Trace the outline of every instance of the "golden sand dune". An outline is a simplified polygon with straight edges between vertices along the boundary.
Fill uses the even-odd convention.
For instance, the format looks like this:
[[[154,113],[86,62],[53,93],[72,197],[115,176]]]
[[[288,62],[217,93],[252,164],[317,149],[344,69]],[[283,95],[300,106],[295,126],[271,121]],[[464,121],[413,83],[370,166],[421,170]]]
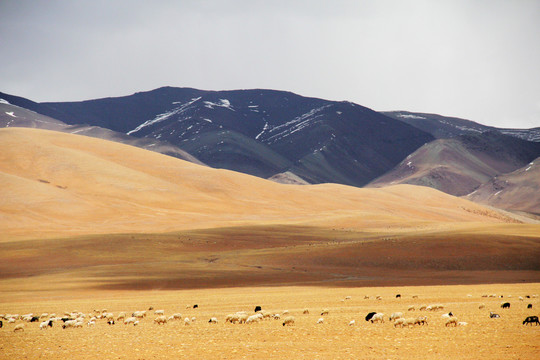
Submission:
[[[284,185],[243,174],[201,166],[163,155],[108,141],[51,131],[17,128],[0,129],[0,223],[2,240],[67,236],[83,234],[161,232],[174,230],[258,224],[302,224],[349,227],[358,229],[394,226],[406,227],[436,223],[459,222],[501,222],[509,219],[495,212],[461,199],[425,187],[401,186],[378,189],[363,189],[331,184],[306,186]]]

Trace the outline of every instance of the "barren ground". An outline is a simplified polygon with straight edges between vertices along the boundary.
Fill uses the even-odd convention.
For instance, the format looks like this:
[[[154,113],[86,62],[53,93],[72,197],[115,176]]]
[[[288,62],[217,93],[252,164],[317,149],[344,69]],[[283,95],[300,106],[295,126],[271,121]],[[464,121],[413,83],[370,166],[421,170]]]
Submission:
[[[253,287],[165,291],[81,291],[50,293],[30,295],[23,291],[11,294],[10,301],[0,300],[0,310],[5,313],[29,313],[77,311],[90,313],[95,309],[106,309],[115,314],[150,308],[163,309],[168,316],[178,311],[184,317],[196,317],[196,321],[186,327],[181,319],[161,326],[153,323],[153,313],[141,321],[139,326],[119,324],[111,326],[98,319],[96,326],[77,329],[63,329],[57,324],[49,330],[40,330],[37,323],[28,323],[24,332],[13,333],[13,324],[4,325],[0,332],[0,359],[166,359],[170,358],[215,359],[300,359],[443,359],[537,359],[540,346],[540,326],[523,326],[522,322],[527,315],[538,314],[539,298],[519,301],[518,297],[540,293],[540,283],[525,284],[446,286],[336,288],[332,287]],[[256,304],[273,313],[280,313],[287,309],[296,320],[295,326],[283,326],[279,320],[268,320],[250,325],[224,323],[227,314],[242,310],[252,313]],[[396,328],[386,319],[384,324],[372,324],[363,320],[369,311],[379,311],[387,315],[400,310],[407,316],[428,315],[429,325],[410,328]],[[463,327],[445,327],[440,314],[450,311],[467,324]],[[407,310],[410,305],[435,304],[443,304],[445,309],[434,312]],[[316,324],[322,309],[329,309],[323,324]],[[511,302],[511,309],[500,309],[500,303],[504,300]],[[489,311],[495,311],[502,316],[498,319],[489,319]],[[482,298],[484,294],[504,295],[504,299],[496,298]],[[219,324],[208,324],[209,317],[218,317]],[[533,309],[525,308],[528,303],[533,303]],[[478,309],[480,303],[485,303],[485,309]],[[303,309],[309,309],[309,315],[302,314]],[[185,307],[198,304],[199,309]],[[351,320],[357,323],[353,326],[348,325]],[[374,299],[379,294],[383,300]],[[402,298],[394,298],[398,292]]]

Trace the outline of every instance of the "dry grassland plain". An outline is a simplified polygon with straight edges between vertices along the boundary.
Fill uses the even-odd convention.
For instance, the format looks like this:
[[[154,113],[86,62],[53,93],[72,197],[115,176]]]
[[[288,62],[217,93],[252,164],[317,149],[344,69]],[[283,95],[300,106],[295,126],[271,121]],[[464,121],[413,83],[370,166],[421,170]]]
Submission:
[[[111,327],[103,320],[97,320],[95,326],[82,328],[62,329],[61,322],[46,330],[40,330],[37,323],[27,323],[24,332],[13,332],[14,324],[5,325],[0,332],[0,359],[166,359],[177,358],[206,359],[487,359],[537,359],[540,345],[540,326],[525,326],[521,323],[527,315],[538,314],[539,298],[519,301],[517,297],[540,292],[540,284],[531,284],[504,284],[457,286],[381,287],[342,288],[326,287],[252,287],[171,291],[88,291],[52,293],[25,299],[25,293],[19,293],[20,301],[0,303],[2,311],[13,313],[44,312],[62,314],[66,311],[92,313],[94,309],[106,309],[116,315],[122,311],[130,312],[151,307],[165,310],[165,314],[182,313],[182,319],[159,325],[155,324],[153,311],[136,326],[119,323]],[[281,320],[266,320],[251,324],[237,324],[225,323],[225,315],[239,311],[252,312],[257,304],[270,313],[283,313],[286,309],[295,319],[294,326],[283,326]],[[428,316],[428,325],[405,328],[395,328],[387,317],[395,311],[402,311],[405,317]],[[441,315],[450,311],[461,321],[467,322],[467,326],[447,327]],[[385,312],[385,322],[372,324],[363,319],[369,311]],[[436,311],[421,311],[417,309],[423,304],[442,304],[444,309]],[[322,324],[316,324],[323,309],[329,310]],[[482,298],[484,294],[503,294],[504,298]],[[502,300],[511,302],[511,309],[500,309]],[[183,317],[196,318],[189,326],[184,325]],[[501,317],[497,319],[489,318],[489,311],[497,312]],[[212,317],[219,319],[217,325],[207,322]],[[407,311],[410,305],[416,306],[416,311]],[[533,309],[527,309],[527,303],[533,303]],[[485,304],[485,309],[478,309],[481,303]],[[308,309],[310,314],[303,314],[303,309]],[[355,320],[355,325],[349,326],[350,320]]]
[[[114,314],[155,308],[197,319],[187,327],[182,320],[160,325],[154,324],[152,311],[138,326],[110,325],[99,319],[93,327],[62,329],[60,321],[45,331],[36,323],[25,323],[25,331],[13,332],[15,325],[5,322],[0,331],[0,359],[169,359],[174,358],[213,359],[479,359],[538,359],[540,327],[521,325],[526,316],[539,315],[540,299],[526,296],[540,293],[540,224],[426,188],[405,185],[378,189],[361,189],[329,184],[310,186],[283,185],[237,173],[207,168],[128,146],[72,135],[29,129],[0,129],[0,314],[55,313],[78,311],[90,314],[96,309],[106,309]],[[284,326],[276,319],[248,325],[224,323],[226,315],[238,311],[253,312],[256,305],[274,314],[288,310],[296,319],[294,326]],[[397,329],[386,319],[396,310],[411,316],[427,315],[429,325]],[[450,310],[468,326],[446,328],[440,315]],[[384,324],[370,324],[363,319],[371,310],[386,313]],[[407,311],[409,305],[443,304],[443,311]],[[324,308],[329,310],[322,324],[316,324]],[[511,309],[500,309],[501,301],[511,301]],[[500,313],[500,319],[489,319],[490,310]],[[484,294],[496,294],[504,298],[482,298]],[[220,321],[216,324],[207,323],[212,316]],[[186,307],[198,303],[198,309]]]

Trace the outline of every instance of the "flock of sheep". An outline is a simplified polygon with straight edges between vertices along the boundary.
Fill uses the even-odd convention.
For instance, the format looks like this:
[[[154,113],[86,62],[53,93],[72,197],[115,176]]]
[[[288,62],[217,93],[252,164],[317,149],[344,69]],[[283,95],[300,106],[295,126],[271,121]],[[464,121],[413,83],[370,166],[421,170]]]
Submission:
[[[186,327],[197,321],[196,317],[185,317],[180,313],[176,313],[166,316],[164,310],[154,310],[152,306],[147,309],[130,312],[120,312],[115,315],[105,309],[101,310],[95,310],[88,315],[78,311],[67,312],[59,316],[55,314],[43,313],[38,316],[31,313],[22,315],[14,314],[0,314],[0,328],[4,326],[4,321],[8,324],[14,324],[13,332],[23,332],[26,324],[37,323],[40,329],[45,330],[57,323],[64,329],[72,328],[93,327],[99,320],[111,325],[120,324],[137,326],[151,314],[154,316],[153,323],[157,325],[162,325],[173,322],[182,322]],[[444,305],[440,304],[431,305],[409,305],[406,311],[395,312],[386,318],[392,323],[394,328],[408,328],[428,325],[429,321],[427,314],[446,309]],[[251,324],[266,320],[278,320],[281,325],[290,326],[295,324],[295,317],[290,315],[289,311],[271,312],[264,310],[260,306],[256,306],[252,314],[245,311],[240,311],[226,315],[224,319],[224,323],[237,324]],[[445,326],[468,326],[467,321],[460,321],[451,311],[440,315],[432,315],[442,319]],[[385,322],[385,313],[373,311],[368,313],[364,319],[372,324]],[[523,321],[524,325],[532,324],[540,325],[538,316],[529,316]],[[315,324],[324,324],[325,320],[324,316],[329,316],[330,311],[324,308]],[[508,301],[500,304],[501,309],[509,309],[511,305]],[[207,322],[216,325],[219,321],[217,317],[211,317]],[[497,318],[501,316],[491,311],[489,315],[490,318]],[[301,315],[310,315],[310,309],[304,309]],[[357,322],[353,318],[347,325],[354,326]],[[483,303],[478,306],[481,311],[486,307]],[[484,295],[481,297],[499,297],[493,294],[491,295]],[[197,309],[199,305],[194,305],[187,308]],[[537,294],[525,298],[538,298]],[[351,296],[347,296],[343,301],[351,300]],[[526,309],[532,309],[532,304],[528,304]],[[519,296],[519,300],[523,302],[524,298]],[[398,293],[395,298],[402,298]],[[379,295],[374,299],[381,300]],[[418,316],[409,316],[416,313]],[[363,299],[369,299],[368,295]],[[412,298],[417,299],[417,295]]]

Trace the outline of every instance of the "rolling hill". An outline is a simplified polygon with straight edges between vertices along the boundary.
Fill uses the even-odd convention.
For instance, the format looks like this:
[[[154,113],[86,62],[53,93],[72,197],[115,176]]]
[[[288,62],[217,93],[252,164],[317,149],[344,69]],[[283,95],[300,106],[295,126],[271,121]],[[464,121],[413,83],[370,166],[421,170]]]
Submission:
[[[209,168],[133,147],[83,136],[34,129],[6,128],[0,130],[0,168],[2,191],[1,216],[2,237],[46,237],[76,234],[165,231],[251,224],[331,224],[357,228],[402,225],[416,223],[470,221],[500,221],[503,217],[496,215],[489,217],[470,214],[486,212],[482,207],[428,188],[403,186],[380,189],[362,189],[333,184],[306,186],[284,185],[240,173]]]
[[[439,139],[423,146],[405,159],[394,169],[370,183],[369,187],[378,187],[397,184],[410,184],[428,186],[456,196],[463,196],[469,194],[481,185],[489,181],[495,176],[513,171],[525,165],[540,155],[540,143],[527,141],[514,137],[507,136],[494,131],[479,134],[467,135],[462,135],[449,139]]]
[[[480,186],[474,191],[466,196],[467,199],[480,203],[486,204],[500,208],[517,211],[524,211],[538,215],[540,215],[540,158],[537,158],[521,168],[509,173],[496,176]]]
[[[52,292],[59,290],[177,289],[181,288],[295,284],[342,285],[439,284],[532,281],[538,278],[539,225],[528,219],[524,219],[425,187],[403,185],[367,189],[334,184],[310,185],[285,185],[240,173],[206,167],[135,147],[94,138],[47,130],[23,128],[0,129],[0,264],[0,281],[3,288]]]

